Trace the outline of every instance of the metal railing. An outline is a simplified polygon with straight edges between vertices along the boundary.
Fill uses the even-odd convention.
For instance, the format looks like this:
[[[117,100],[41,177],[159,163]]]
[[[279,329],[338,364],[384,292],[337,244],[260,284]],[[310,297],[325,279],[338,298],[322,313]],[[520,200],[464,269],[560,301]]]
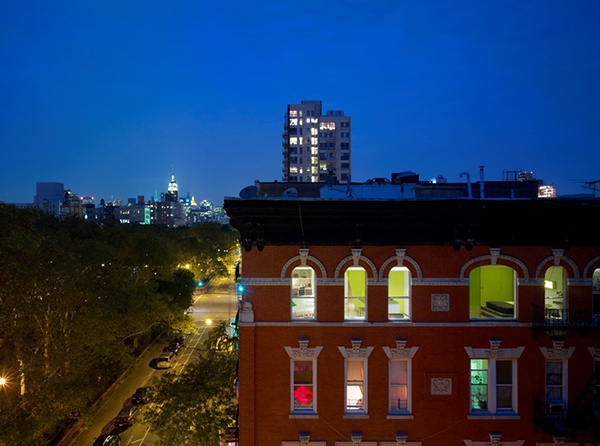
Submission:
[[[589,309],[571,309],[547,308],[536,304],[532,304],[533,308],[532,318],[533,328],[538,329],[576,330],[580,329],[585,330],[596,329],[600,329],[600,315],[596,315]]]

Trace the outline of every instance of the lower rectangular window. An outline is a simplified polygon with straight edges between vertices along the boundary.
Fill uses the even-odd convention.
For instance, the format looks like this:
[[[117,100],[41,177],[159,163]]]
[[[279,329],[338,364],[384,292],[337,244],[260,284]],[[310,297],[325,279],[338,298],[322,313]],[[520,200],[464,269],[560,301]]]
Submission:
[[[314,412],[315,403],[314,386],[314,361],[310,360],[293,360],[293,412]]]
[[[390,361],[390,413],[404,412],[408,412],[408,361],[400,361],[396,360],[394,361]]]
[[[508,412],[515,412],[516,390],[515,384],[516,368],[516,362],[513,360],[477,359],[471,359],[470,364],[470,383],[471,411],[475,413],[481,412],[502,414]]]
[[[346,362],[346,412],[365,412],[365,407],[364,366],[364,361],[360,360],[351,360]]]

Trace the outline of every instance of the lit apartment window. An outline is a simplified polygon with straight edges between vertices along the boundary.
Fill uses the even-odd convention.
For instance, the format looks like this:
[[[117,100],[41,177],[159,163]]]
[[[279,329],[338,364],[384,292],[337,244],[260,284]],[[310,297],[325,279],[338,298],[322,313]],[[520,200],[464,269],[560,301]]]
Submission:
[[[364,376],[365,374],[365,361],[348,359],[346,362],[346,402],[345,409],[347,413],[358,412],[365,412],[365,393],[366,393]]]
[[[512,414],[516,412],[516,360],[475,359],[471,359],[470,364],[470,377],[471,413],[481,413]]]
[[[516,273],[512,268],[505,266],[483,266],[473,270],[469,276],[470,310],[470,315],[471,319],[505,318],[516,318],[515,304],[516,300]]]
[[[315,385],[316,375],[315,359],[308,359],[306,360],[293,360],[292,363],[293,370],[292,371],[293,376],[292,383],[293,413],[314,413],[316,405]]]
[[[409,390],[408,385],[409,361],[403,360],[389,360],[390,368],[390,413],[401,413],[409,411],[408,404],[408,396]]]
[[[315,274],[313,269],[309,267],[297,267],[292,272],[292,319],[315,319]]]
[[[336,127],[335,122],[321,122],[319,128],[319,130],[335,130]]]
[[[293,118],[289,120],[289,124],[292,125],[298,125],[298,120],[297,118]]]
[[[290,110],[289,112],[289,116],[290,118],[295,117],[299,116],[298,115],[298,111],[296,110]]]
[[[290,140],[290,144],[295,145],[299,144],[298,143],[298,137],[291,137]]]
[[[345,320],[365,320],[366,306],[366,282],[367,278],[365,269],[360,267],[350,267],[345,271],[344,290],[345,296],[344,313]]]
[[[548,268],[545,274],[544,279],[545,305],[547,317],[560,319],[564,318],[564,313],[567,291],[567,278],[565,269],[560,266],[553,266]]]
[[[405,267],[393,267],[389,274],[388,281],[388,318],[391,320],[395,320],[410,319],[410,271]]]

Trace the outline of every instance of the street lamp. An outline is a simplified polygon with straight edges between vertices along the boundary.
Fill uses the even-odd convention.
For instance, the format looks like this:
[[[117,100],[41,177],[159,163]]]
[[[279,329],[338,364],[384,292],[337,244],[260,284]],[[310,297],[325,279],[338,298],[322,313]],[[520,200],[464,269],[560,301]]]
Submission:
[[[5,377],[0,377],[0,386],[3,386],[7,384],[7,381]]]
[[[206,324],[207,325],[212,325],[213,322],[212,319],[209,318],[205,320]]]

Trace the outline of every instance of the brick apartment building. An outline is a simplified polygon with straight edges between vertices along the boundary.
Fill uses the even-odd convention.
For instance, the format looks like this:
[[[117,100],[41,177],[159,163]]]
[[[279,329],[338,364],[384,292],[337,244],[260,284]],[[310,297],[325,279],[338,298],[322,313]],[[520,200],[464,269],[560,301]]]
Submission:
[[[419,445],[423,446],[496,445],[596,445],[600,438],[600,200],[504,199],[378,200],[256,197],[247,199],[227,198],[224,205],[233,225],[241,232],[244,294],[240,316],[239,413],[239,442],[243,446]]]

